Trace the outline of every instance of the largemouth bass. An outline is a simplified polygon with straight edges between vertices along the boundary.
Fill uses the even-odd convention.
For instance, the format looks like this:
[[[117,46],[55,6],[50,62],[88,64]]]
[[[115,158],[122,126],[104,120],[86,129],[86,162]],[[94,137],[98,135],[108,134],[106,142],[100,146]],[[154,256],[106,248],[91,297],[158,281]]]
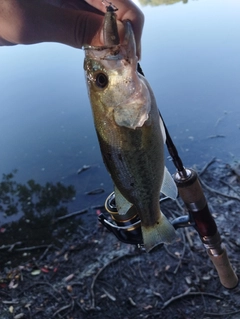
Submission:
[[[176,197],[177,193],[175,185],[169,173],[164,167],[164,151],[165,133],[153,93],[146,79],[136,72],[137,62],[135,41],[130,22],[125,22],[125,37],[123,44],[103,47],[85,47],[85,55],[84,66],[88,90],[94,118],[94,122],[104,162],[110,174],[115,185],[115,198],[119,213],[123,215],[130,206],[134,205],[141,220],[141,228],[144,245],[148,252],[155,244],[172,242],[176,236],[174,228],[161,211],[159,205],[160,189],[164,186],[162,190],[167,196]]]

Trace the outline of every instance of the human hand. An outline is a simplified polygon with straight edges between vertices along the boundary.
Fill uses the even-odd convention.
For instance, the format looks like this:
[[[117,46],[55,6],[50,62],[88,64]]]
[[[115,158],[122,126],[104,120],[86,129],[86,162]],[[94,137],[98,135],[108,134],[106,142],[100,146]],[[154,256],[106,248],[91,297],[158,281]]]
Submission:
[[[65,0],[1,0],[0,5],[0,45],[29,44],[44,42],[57,42],[80,48],[85,44],[92,45],[102,45],[102,37],[101,33],[104,15],[106,11],[106,6],[99,0]],[[144,16],[138,7],[130,0],[114,0],[114,5],[118,8],[117,15],[120,39],[124,32],[122,21],[127,19],[131,21],[136,40],[138,58],[140,55],[140,42],[144,20]]]

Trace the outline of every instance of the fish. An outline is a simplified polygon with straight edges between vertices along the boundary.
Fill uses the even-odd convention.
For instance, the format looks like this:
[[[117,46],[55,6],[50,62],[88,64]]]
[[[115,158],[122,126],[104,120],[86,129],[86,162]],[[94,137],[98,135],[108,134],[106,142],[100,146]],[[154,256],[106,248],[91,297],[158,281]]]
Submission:
[[[170,198],[177,198],[177,188],[170,174],[164,164],[164,145],[166,137],[163,123],[161,119],[153,92],[146,78],[137,72],[138,59],[136,55],[136,47],[134,35],[130,21],[124,21],[125,37],[121,44],[108,44],[101,47],[85,46],[85,52],[84,67],[87,86],[96,131],[103,160],[115,186],[115,199],[119,214],[124,214],[133,204],[140,218],[144,248],[149,251],[158,244],[163,243],[170,244],[175,238],[176,234],[173,226],[160,209],[159,202],[160,191]]]

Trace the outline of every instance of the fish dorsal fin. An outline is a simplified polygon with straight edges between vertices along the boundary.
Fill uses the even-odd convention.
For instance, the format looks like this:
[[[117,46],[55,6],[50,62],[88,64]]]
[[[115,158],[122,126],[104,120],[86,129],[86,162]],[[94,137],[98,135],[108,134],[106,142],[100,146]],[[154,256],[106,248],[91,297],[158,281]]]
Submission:
[[[120,216],[121,215],[125,215],[132,206],[132,205],[121,193],[115,185],[115,202],[117,210]]]
[[[178,192],[176,185],[171,175],[166,166],[165,165],[164,174],[161,190],[161,194],[162,193],[166,196],[174,200],[177,198]]]

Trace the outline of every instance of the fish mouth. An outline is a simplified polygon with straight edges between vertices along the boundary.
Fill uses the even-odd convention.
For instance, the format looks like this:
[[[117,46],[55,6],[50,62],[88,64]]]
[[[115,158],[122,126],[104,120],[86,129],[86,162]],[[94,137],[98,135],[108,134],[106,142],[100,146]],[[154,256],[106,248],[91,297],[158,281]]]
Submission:
[[[86,57],[94,58],[92,57],[96,56],[98,58],[106,60],[124,60],[122,59],[129,61],[133,58],[137,59],[136,54],[136,48],[135,39],[131,24],[129,20],[124,20],[123,23],[125,31],[124,41],[120,44],[114,45],[105,45],[99,46],[85,45],[81,48],[85,51]]]

